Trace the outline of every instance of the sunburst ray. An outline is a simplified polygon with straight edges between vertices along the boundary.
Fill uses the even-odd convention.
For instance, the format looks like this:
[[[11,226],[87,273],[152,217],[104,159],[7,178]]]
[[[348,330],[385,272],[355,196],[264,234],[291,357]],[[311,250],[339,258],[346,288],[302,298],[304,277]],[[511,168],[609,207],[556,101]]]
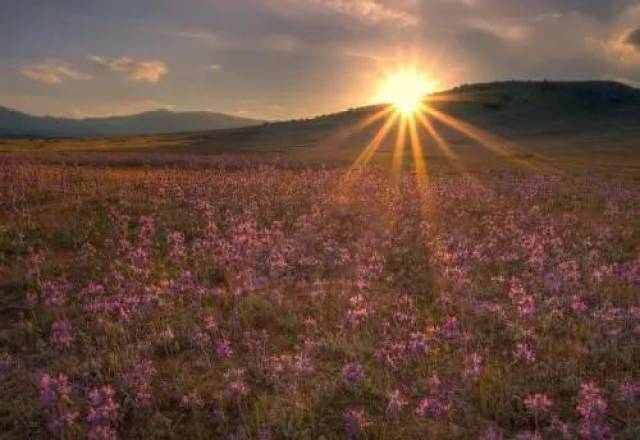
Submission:
[[[399,117],[397,113],[390,117],[376,134],[373,139],[361,153],[356,160],[353,167],[359,167],[366,166],[385,140],[389,132]]]
[[[518,156],[518,154],[524,154],[528,152],[521,146],[511,141],[503,139],[496,135],[488,132],[427,105],[424,105],[421,110],[432,116],[441,122],[467,137],[477,142],[491,151],[516,163],[526,168],[537,171],[544,166],[534,164],[530,161]],[[554,169],[547,166],[548,171]]]
[[[415,119],[416,118],[408,118],[409,130],[409,134],[412,153],[415,170],[416,178],[420,190],[426,187],[428,182],[427,169],[426,162],[423,153],[423,147],[420,140]]]
[[[427,117],[421,112],[417,112],[415,116],[421,124],[425,129],[431,138],[435,141],[436,145],[441,152],[449,159],[456,161],[460,160],[457,155],[451,148],[445,140],[436,129],[435,127]]]
[[[318,145],[329,147],[336,147],[340,146],[348,139],[358,133],[368,128],[372,125],[385,117],[389,116],[394,109],[388,105],[381,110],[345,128],[342,128],[330,134],[319,142]]]
[[[398,129],[397,132],[396,143],[394,148],[394,152],[392,166],[392,170],[393,174],[397,175],[402,173],[405,150],[407,125],[409,124],[408,118],[404,116],[400,118]]]

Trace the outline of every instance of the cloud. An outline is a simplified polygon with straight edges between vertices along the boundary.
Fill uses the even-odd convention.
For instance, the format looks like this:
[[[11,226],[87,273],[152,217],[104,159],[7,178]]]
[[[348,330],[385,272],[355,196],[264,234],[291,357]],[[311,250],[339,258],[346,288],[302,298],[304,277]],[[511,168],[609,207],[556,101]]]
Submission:
[[[293,7],[302,8],[311,6],[313,8],[332,13],[351,17],[365,23],[373,25],[390,25],[398,27],[411,27],[417,25],[419,21],[417,16],[398,8],[388,6],[378,1],[370,0],[287,0],[281,6],[285,8]]]
[[[638,24],[640,21],[640,3],[636,3],[631,5],[622,11],[611,25],[608,38],[603,38],[601,44],[603,50],[610,58],[627,69],[631,68],[634,72],[624,72],[627,77],[638,75],[640,66],[640,28]]]
[[[142,81],[156,84],[162,77],[167,74],[168,70],[164,62],[157,60],[137,60],[127,57],[122,57],[111,60],[98,56],[90,56],[89,59],[95,64],[110,71],[122,74],[129,79],[135,81]]]
[[[21,74],[35,81],[50,85],[61,84],[67,79],[76,80],[91,80],[90,76],[81,73],[75,70],[68,65],[58,61],[51,60],[40,63],[27,65],[22,68]]]
[[[213,64],[208,66],[207,65],[207,70],[209,70],[213,72],[218,72],[222,71],[222,67],[218,64]]]
[[[640,27],[635,29],[628,33],[624,39],[624,43],[638,51],[640,51]]]
[[[299,39],[292,35],[278,34],[273,34],[269,35],[266,35],[260,45],[269,50],[277,52],[299,52],[305,49],[304,43]]]
[[[163,33],[162,34],[181,38],[204,41],[215,44],[221,43],[221,40],[219,36],[215,34],[208,31],[202,30],[164,30],[160,32]]]
[[[630,29],[632,30],[621,31],[614,35],[607,41],[601,42],[601,46],[605,52],[613,56],[617,61],[627,65],[637,66],[640,65],[640,28]]]
[[[523,41],[528,35],[528,30],[524,27],[520,25],[513,25],[494,22],[482,19],[472,19],[467,23],[470,28],[490,34],[500,39],[512,41]]]
[[[159,34],[178,38],[192,40],[208,47],[213,47],[228,50],[254,51],[263,52],[284,52],[289,53],[302,52],[310,48],[303,39],[291,34],[267,32],[259,35],[253,35],[246,33],[240,38],[222,33],[212,33],[206,30],[198,29],[189,29],[187,30],[161,30]]]

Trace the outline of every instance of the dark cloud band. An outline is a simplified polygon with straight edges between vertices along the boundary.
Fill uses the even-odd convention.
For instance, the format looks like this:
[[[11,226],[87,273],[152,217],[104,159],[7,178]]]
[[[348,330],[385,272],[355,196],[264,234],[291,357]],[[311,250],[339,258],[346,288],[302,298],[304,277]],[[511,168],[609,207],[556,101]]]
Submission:
[[[625,43],[630,46],[634,47],[636,50],[640,51],[640,27],[639,27],[630,32],[625,39]]]

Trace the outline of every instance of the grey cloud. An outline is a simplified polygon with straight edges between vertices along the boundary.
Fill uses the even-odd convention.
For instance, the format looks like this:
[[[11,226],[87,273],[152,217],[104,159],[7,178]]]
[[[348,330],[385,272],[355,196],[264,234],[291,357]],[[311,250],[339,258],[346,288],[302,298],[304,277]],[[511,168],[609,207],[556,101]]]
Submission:
[[[626,44],[633,47],[634,48],[638,51],[640,51],[640,27],[633,30],[626,36],[624,40],[625,44]]]

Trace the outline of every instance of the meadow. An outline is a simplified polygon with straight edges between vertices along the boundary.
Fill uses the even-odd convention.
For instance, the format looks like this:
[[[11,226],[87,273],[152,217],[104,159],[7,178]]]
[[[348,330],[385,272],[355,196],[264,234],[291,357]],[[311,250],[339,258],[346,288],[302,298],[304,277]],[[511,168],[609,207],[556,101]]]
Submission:
[[[136,163],[118,156],[92,156],[84,161],[44,161],[21,155],[0,157],[0,438],[75,438],[382,439],[639,439],[640,435],[640,181],[625,174],[532,172],[512,169],[465,173],[433,172],[422,178],[411,171],[396,176],[374,167],[362,170],[223,157],[198,158],[185,155],[182,161]]]

